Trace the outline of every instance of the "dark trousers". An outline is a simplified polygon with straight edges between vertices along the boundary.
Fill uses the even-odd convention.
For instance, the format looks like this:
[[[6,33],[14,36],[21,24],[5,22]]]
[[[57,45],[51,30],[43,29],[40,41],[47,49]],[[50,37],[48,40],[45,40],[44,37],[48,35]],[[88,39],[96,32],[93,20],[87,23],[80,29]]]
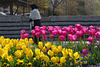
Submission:
[[[41,26],[41,21],[39,20],[34,20],[34,26],[32,26],[32,29],[35,29],[35,26]],[[35,37],[35,39],[34,43],[38,44],[36,35]],[[40,42],[40,37],[39,40]]]

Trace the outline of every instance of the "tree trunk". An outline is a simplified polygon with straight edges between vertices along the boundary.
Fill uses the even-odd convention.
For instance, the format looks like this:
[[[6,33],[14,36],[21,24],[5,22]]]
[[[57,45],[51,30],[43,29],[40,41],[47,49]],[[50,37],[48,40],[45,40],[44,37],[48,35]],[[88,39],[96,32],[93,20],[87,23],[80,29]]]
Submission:
[[[13,3],[10,3],[10,15],[13,15]]]

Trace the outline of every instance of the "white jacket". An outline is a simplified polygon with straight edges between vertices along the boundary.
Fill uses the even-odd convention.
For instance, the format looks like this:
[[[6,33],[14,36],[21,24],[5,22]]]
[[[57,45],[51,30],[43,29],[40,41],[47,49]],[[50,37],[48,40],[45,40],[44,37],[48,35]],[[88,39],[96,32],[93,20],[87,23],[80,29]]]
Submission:
[[[29,19],[30,18],[33,20],[41,19],[41,17],[40,13],[38,9],[33,9],[30,13]]]

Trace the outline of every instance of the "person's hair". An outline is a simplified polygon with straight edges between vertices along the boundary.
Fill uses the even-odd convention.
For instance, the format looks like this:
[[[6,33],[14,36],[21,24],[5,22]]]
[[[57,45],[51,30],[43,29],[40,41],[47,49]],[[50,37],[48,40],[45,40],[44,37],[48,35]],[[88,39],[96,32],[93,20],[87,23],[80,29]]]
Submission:
[[[30,7],[33,9],[38,9],[38,6],[36,4],[32,4]]]

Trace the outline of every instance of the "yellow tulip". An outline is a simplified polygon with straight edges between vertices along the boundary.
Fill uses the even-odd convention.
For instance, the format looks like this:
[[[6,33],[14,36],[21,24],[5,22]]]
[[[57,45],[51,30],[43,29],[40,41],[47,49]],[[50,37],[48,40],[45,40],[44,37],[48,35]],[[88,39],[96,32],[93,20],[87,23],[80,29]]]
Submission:
[[[51,61],[54,63],[56,63],[57,62],[56,57],[51,57]]]
[[[19,42],[16,46],[16,49],[21,49],[22,48],[22,44],[20,43]]]
[[[38,55],[40,54],[40,49],[36,48],[35,50],[35,54]]]
[[[74,59],[75,60],[79,58],[81,56],[77,53],[79,52],[75,52],[73,55],[73,53],[69,53],[70,57]]]
[[[68,50],[64,48],[63,47],[62,53],[65,58],[66,58],[68,54]]]
[[[8,44],[11,49],[13,47],[13,43],[9,42],[11,43]]]
[[[8,55],[8,52],[4,52],[1,56],[3,59],[7,59]]]
[[[55,48],[57,47],[53,48],[53,52],[55,52],[57,54],[59,52],[57,48]]]
[[[58,64],[59,60],[59,57],[56,57],[56,61]]]
[[[54,54],[54,52],[50,50],[49,49],[48,54],[49,56],[53,56]]]
[[[51,48],[51,44],[52,43],[48,42],[44,45],[48,48]]]
[[[25,54],[29,57],[33,57],[33,53],[31,49],[28,51],[29,52]]]
[[[26,41],[26,47],[29,47],[29,41]]]
[[[46,55],[44,55],[43,60],[47,62],[51,61],[50,60],[48,56]]]
[[[22,52],[19,50],[18,50],[14,53],[17,58],[21,58],[22,56]]]
[[[58,46],[58,51],[61,52],[62,52],[62,46]]]
[[[8,56],[7,59],[8,61],[13,62],[13,57],[12,56]]]
[[[38,42],[38,46],[41,50],[43,47],[43,43],[42,42]]]
[[[3,47],[7,46],[6,45],[5,41],[3,41],[2,44]]]
[[[34,42],[32,38],[30,38],[29,41],[30,44],[33,44]]]
[[[46,46],[45,48],[44,46],[42,50],[45,54],[47,51]]]
[[[73,53],[73,50],[72,49],[68,49],[69,54],[70,53]]]
[[[78,59],[80,56],[77,51],[76,53],[75,51],[74,55],[74,59]]]
[[[0,57],[4,52],[4,51],[1,47],[0,50]]]
[[[25,42],[28,41],[28,38],[25,38]]]
[[[61,57],[60,60],[60,62],[61,64],[66,62],[66,61],[65,57]]]
[[[23,51],[26,51],[26,45],[23,45],[22,48]]]

